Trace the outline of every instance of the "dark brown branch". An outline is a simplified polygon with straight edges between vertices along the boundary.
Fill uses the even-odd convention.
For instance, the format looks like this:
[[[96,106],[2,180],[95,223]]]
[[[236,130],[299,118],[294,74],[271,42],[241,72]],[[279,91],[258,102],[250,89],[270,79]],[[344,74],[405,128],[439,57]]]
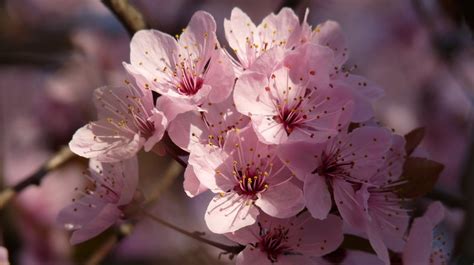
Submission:
[[[164,220],[157,216],[150,213],[145,210],[142,210],[142,213],[149,218],[173,230],[194,239],[209,245],[213,246],[222,250],[226,253],[235,255],[241,252],[245,247],[241,245],[231,246],[223,244],[204,238],[201,234],[193,232],[190,232],[175,225]]]
[[[466,206],[466,201],[462,198],[460,198],[454,195],[435,189],[434,190],[427,194],[426,197],[430,199],[440,201],[445,205],[451,208],[459,208],[464,209]]]
[[[139,31],[139,30],[147,28],[147,26],[142,14],[134,7],[130,4],[128,0],[102,0],[103,4],[108,7],[126,29],[130,36],[133,36],[135,32]]]

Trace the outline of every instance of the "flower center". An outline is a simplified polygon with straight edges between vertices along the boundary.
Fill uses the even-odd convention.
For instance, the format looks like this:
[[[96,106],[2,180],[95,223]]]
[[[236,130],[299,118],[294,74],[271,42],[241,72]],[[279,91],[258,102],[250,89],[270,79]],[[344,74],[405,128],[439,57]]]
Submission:
[[[204,79],[198,76],[194,76],[194,75],[185,70],[184,70],[180,81],[178,87],[178,91],[182,94],[187,96],[191,96],[194,95],[201,89],[204,82]]]
[[[235,172],[234,176],[238,182],[234,187],[234,191],[235,191],[240,195],[245,195],[250,197],[255,200],[257,194],[268,189],[268,185],[265,180],[267,174],[258,170],[252,171],[247,168],[243,170],[233,171]]]
[[[274,120],[279,123],[282,124],[288,136],[289,135],[290,135],[294,129],[302,124],[306,120],[307,116],[302,114],[301,110],[299,108],[301,104],[301,100],[295,106],[291,108],[287,106],[279,107],[278,115],[274,116]]]
[[[261,251],[267,254],[267,258],[272,262],[277,262],[279,255],[289,253],[291,252],[291,248],[285,244],[288,240],[288,235],[289,229],[284,227],[276,227],[271,230],[267,231],[261,229],[260,233],[261,237],[258,243],[258,246]]]
[[[340,161],[338,158],[338,152],[329,155],[324,152],[323,152],[321,156],[321,165],[312,172],[312,174],[318,173],[319,175],[327,177],[335,177],[340,176],[344,177],[349,176],[348,170],[347,170],[346,166],[348,166],[352,167],[354,163],[353,161],[348,162]]]

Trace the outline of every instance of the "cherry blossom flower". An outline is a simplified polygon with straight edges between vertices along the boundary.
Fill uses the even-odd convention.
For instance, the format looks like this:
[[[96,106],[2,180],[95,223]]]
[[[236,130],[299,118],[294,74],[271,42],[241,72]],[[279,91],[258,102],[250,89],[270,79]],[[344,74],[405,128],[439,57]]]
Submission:
[[[264,265],[277,264],[285,265],[303,264],[307,265],[312,264],[319,264],[312,258],[322,256],[336,250],[343,240],[342,223],[340,218],[334,215],[330,215],[324,220],[317,220],[312,218],[309,213],[305,212],[296,216],[286,219],[273,218],[265,214],[260,215],[256,224],[241,229],[225,235],[238,243],[246,246],[244,250],[237,255],[236,262],[237,265],[252,264]]]
[[[378,168],[374,175],[365,178],[366,182],[356,192],[357,208],[352,205],[342,204],[338,206],[344,212],[353,212],[351,215],[355,216],[361,213],[364,221],[364,229],[374,250],[382,261],[386,264],[390,264],[389,254],[387,248],[387,244],[400,251],[404,243],[403,238],[410,219],[409,211],[402,206],[402,200],[394,191],[397,186],[400,182],[400,178],[403,168],[405,153],[405,142],[404,138],[398,135],[392,135],[392,145],[384,157],[384,161],[379,169]]]
[[[74,135],[69,145],[72,151],[81,156],[88,158],[94,158],[102,162],[115,162],[133,157],[143,146],[146,151],[150,151],[156,143],[160,141],[165,131],[167,125],[167,121],[162,112],[153,107],[153,99],[151,91],[137,86],[127,81],[128,86],[110,88],[104,87],[96,89],[94,94],[95,104],[98,111],[98,116],[99,120],[91,122],[78,130]]]
[[[249,123],[249,118],[236,110],[232,97],[230,97],[222,102],[213,104],[209,103],[202,106],[202,112],[187,112],[179,115],[169,124],[168,131],[170,137],[174,143],[184,150],[189,151],[191,150],[193,145],[197,143],[214,145],[219,147],[223,147],[227,132],[232,129],[245,127]]]
[[[77,244],[92,238],[96,236],[118,221],[119,219],[124,218],[124,209],[133,202],[135,196],[138,183],[138,163],[136,157],[116,163],[102,163],[95,160],[90,160],[90,169],[83,174],[91,181],[92,188],[86,188],[80,192],[83,196],[73,200],[73,203],[65,208],[59,213],[57,221],[67,229],[73,231],[71,239],[71,244]],[[76,188],[77,192],[80,189]]]
[[[225,142],[226,136],[228,131],[237,128],[243,128],[248,124],[249,118],[236,111],[231,97],[222,102],[213,104],[209,103],[202,106],[203,111],[200,112],[192,111],[180,114],[171,122],[168,128],[168,133],[173,142],[184,150],[192,152],[193,145],[211,145],[219,147],[223,147]],[[185,191],[188,196],[193,197],[203,192],[208,190],[205,186],[201,184],[195,173],[192,165],[187,165],[183,186]]]
[[[358,227],[363,227],[363,219],[359,213],[355,214],[347,209],[358,208],[355,191],[365,182],[363,177],[374,174],[383,161],[383,157],[391,145],[391,134],[387,129],[372,127],[360,127],[349,133],[342,133],[326,142],[317,144],[298,143],[282,145],[278,151],[281,158],[290,168],[298,178],[304,181],[304,195],[307,207],[312,216],[318,219],[326,218],[332,206],[332,201],[335,202],[344,220],[353,226]]]
[[[162,95],[158,100],[157,104],[169,120],[173,120],[177,114],[192,110],[198,110],[199,106],[206,102],[216,103],[225,100],[231,92],[235,77],[232,64],[224,52],[220,47],[215,33],[216,29],[216,23],[211,15],[202,11],[198,11],[192,17],[188,25],[180,36],[177,36],[178,40],[167,34],[156,30],[142,30],[136,33],[131,42],[131,53],[130,58],[131,64],[123,63],[127,70],[139,80],[143,85],[156,91]]]
[[[300,38],[301,43],[309,42],[315,44],[329,47],[334,53],[334,59],[331,63],[332,72],[330,74],[332,83],[336,85],[346,87],[352,91],[355,105],[352,119],[355,123],[365,121],[373,117],[373,110],[372,103],[384,95],[383,89],[364,77],[350,73],[357,67],[349,68],[345,67],[344,65],[349,57],[349,51],[343,33],[339,24],[333,21],[327,21],[318,25],[312,30],[310,25],[306,21],[308,14],[307,10],[302,27]]]
[[[443,236],[441,235],[434,237],[434,228],[444,219],[444,208],[440,202],[433,202],[428,208],[423,216],[415,219],[411,227],[405,247],[402,254],[403,264],[409,265],[424,264],[428,264],[439,265],[448,263],[450,254],[445,252],[443,248]]]
[[[250,19],[241,9],[236,7],[232,10],[230,19],[224,19],[225,35],[230,47],[233,49],[238,61],[234,61],[235,65],[242,70],[249,69],[258,58],[269,50],[275,47],[279,47],[288,50],[294,48],[297,43],[300,27],[298,18],[292,9],[288,8],[284,8],[276,15],[272,13],[263,19],[261,23],[257,26]]]
[[[234,99],[237,109],[241,113],[250,116],[254,128],[262,142],[269,144],[277,144],[301,141],[322,142],[335,135],[348,123],[352,114],[352,102],[351,95],[345,90],[334,87],[319,87],[314,84],[313,79],[306,77],[315,74],[313,70],[302,67],[292,69],[281,67],[269,76],[255,72],[247,72],[238,79],[235,86]],[[313,51],[322,55],[310,57],[325,57],[323,52]],[[296,81],[290,77],[293,76],[304,77]]]
[[[196,176],[200,183],[208,188],[217,195],[211,200],[205,215],[205,220],[210,230],[215,233],[223,233],[232,232],[254,223],[259,213],[259,209],[271,216],[285,218],[295,215],[304,208],[302,192],[292,181],[292,174],[275,154],[276,146],[271,146],[260,143],[252,127],[248,126],[242,130],[236,129],[229,132],[223,148],[208,145],[193,149],[188,163],[193,167]]]

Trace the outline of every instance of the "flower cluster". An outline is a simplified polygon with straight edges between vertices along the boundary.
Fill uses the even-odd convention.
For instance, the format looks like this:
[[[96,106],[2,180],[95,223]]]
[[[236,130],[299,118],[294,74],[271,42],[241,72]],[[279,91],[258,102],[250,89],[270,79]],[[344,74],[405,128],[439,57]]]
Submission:
[[[142,147],[147,151],[163,148],[165,152],[173,152],[168,143],[159,143],[166,131],[176,146],[189,153],[184,182],[185,193],[192,197],[204,192],[215,193],[203,217],[210,231],[223,235],[245,247],[236,258],[237,264],[314,264],[317,258],[340,248],[344,238],[343,225],[352,233],[366,238],[381,261],[390,265],[389,249],[400,254],[405,245],[410,219],[410,211],[405,201],[410,198],[410,189],[415,182],[407,172],[407,161],[412,160],[411,139],[398,135],[374,122],[372,103],[383,95],[383,90],[365,78],[352,73],[355,67],[345,67],[349,53],[340,27],[336,22],[328,21],[313,28],[306,22],[307,13],[302,23],[291,9],[284,8],[277,14],[270,14],[257,26],[239,8],[234,8],[229,18],[224,21],[225,36],[231,50],[225,50],[217,40],[214,17],[205,12],[196,12],[183,32],[175,37],[156,30],[143,30],[136,33],[131,42],[130,63],[123,63],[130,76],[124,87],[101,87],[94,93],[99,119],[79,129],[70,143],[71,151],[91,159],[91,169],[85,174],[91,181],[91,186],[85,189],[82,196],[61,212],[59,219],[68,229],[74,230],[72,242],[77,243],[91,238],[126,216],[126,207],[136,201],[138,174],[136,154]],[[426,218],[417,220],[406,245],[413,244],[421,222],[431,222]],[[431,167],[435,162],[417,157]],[[407,259],[413,260],[413,253],[407,252]]]

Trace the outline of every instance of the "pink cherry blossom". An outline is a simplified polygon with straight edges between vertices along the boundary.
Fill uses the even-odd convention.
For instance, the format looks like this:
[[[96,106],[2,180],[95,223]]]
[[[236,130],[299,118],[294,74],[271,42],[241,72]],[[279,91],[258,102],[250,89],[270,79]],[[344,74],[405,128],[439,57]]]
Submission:
[[[189,161],[199,182],[217,194],[210,203],[205,214],[205,220],[210,230],[215,233],[223,233],[232,232],[254,223],[261,210],[271,216],[285,218],[295,215],[304,208],[302,192],[292,181],[292,174],[275,154],[276,146],[271,146],[260,143],[252,127],[249,126],[241,130],[236,129],[228,132],[228,136],[222,149],[217,147],[208,145],[193,149]]]
[[[347,124],[351,117],[352,103],[351,95],[346,90],[335,87],[320,87],[315,84],[313,79],[307,76],[316,75],[316,70],[301,67],[293,68],[281,67],[269,76],[255,72],[246,72],[237,80],[234,93],[234,100],[238,111],[250,117],[253,125],[261,141],[270,144],[277,144],[301,141],[322,142],[335,135]],[[325,51],[319,51],[316,46],[312,53],[320,54],[312,57],[326,58]],[[290,76],[298,77],[297,81]]]
[[[345,67],[344,65],[347,61],[349,57],[348,47],[345,40],[344,35],[340,26],[337,22],[329,20],[318,25],[313,30],[307,22],[309,12],[307,9],[301,28],[299,38],[299,43],[309,43],[329,47],[334,53],[334,59],[330,64],[331,72],[330,74],[332,83],[342,87],[346,87],[352,91],[355,105],[352,121],[357,122],[365,121],[373,117],[373,110],[372,103],[384,95],[384,90],[366,78],[352,73],[357,67]]]
[[[428,264],[439,265],[448,263],[450,254],[445,252],[442,247],[442,236],[434,237],[434,229],[444,218],[444,208],[440,202],[433,202],[428,208],[423,216],[415,219],[411,227],[405,247],[402,255],[403,263],[407,265]],[[440,244],[436,244],[436,241],[440,241]]]
[[[312,216],[318,219],[325,219],[332,206],[332,201],[335,202],[343,219],[351,225],[357,227],[363,226],[363,218],[359,212],[350,211],[346,210],[358,207],[355,191],[365,182],[363,177],[374,174],[383,161],[383,157],[391,145],[391,134],[387,129],[372,127],[360,127],[349,133],[342,133],[324,143],[314,144],[300,143],[283,145],[279,149],[279,155],[295,174],[298,178],[304,181],[304,195],[307,207]]]
[[[405,142],[404,138],[398,135],[392,135],[392,145],[383,158],[384,161],[373,175],[367,175],[365,182],[356,193],[357,207],[345,205],[340,205],[339,209],[345,208],[344,212],[353,212],[353,216],[361,213],[364,220],[364,229],[374,250],[382,261],[386,264],[390,264],[389,255],[387,248],[388,244],[392,249],[401,250],[404,243],[403,238],[410,219],[409,211],[402,206],[402,199],[394,192],[394,188],[401,182],[400,178],[403,168],[405,153]]]
[[[319,264],[312,258],[322,256],[336,250],[343,240],[342,223],[340,218],[334,215],[330,215],[324,220],[318,220],[314,219],[306,212],[297,216],[286,219],[281,219],[273,218],[265,214],[260,215],[256,224],[255,224],[225,235],[231,239],[247,247],[237,255],[236,262],[237,265],[251,264],[266,265],[277,264],[286,265],[303,264],[307,265],[314,264]]]
[[[235,77],[232,64],[227,56],[220,47],[216,35],[216,24],[213,17],[206,12],[198,11],[192,17],[188,25],[180,36],[177,36],[178,40],[167,34],[156,30],[142,30],[136,33],[131,42],[131,53],[130,58],[131,64],[124,64],[127,70],[139,80],[145,86],[153,89],[162,95],[158,100],[157,104],[169,120],[173,120],[177,114],[198,109],[200,105],[206,102],[217,103],[227,98],[231,92]]]
[[[73,199],[73,203],[65,208],[59,213],[57,221],[67,229],[73,231],[71,239],[72,244],[80,243],[96,236],[125,216],[123,211],[125,207],[132,202],[136,193],[138,182],[138,163],[135,156],[131,159],[115,163],[102,163],[95,160],[91,160],[89,170],[83,174],[91,181],[92,188],[86,187],[79,198]]]
[[[298,18],[292,9],[284,8],[276,15],[272,13],[265,18],[257,27],[243,11],[236,7],[232,10],[230,19],[224,19],[224,25],[226,38],[238,61],[234,62],[240,70],[249,69],[258,58],[269,50],[275,47],[280,47],[286,50],[291,50],[297,43],[300,27]]]
[[[128,82],[128,86],[109,88],[111,87],[104,87],[96,89],[94,96],[96,108],[98,109],[98,116],[99,120],[91,122],[78,130],[74,135],[69,145],[72,151],[81,156],[88,158],[93,158],[103,162],[115,162],[133,157],[143,146],[146,151],[150,151],[156,143],[160,141],[165,131],[167,125],[167,121],[162,112],[153,107],[153,99],[151,91],[140,87]]]
[[[211,103],[205,104],[201,107],[202,111],[200,112],[187,112],[179,115],[169,124],[168,131],[170,137],[176,145],[185,150],[190,151],[195,143],[215,145],[219,147],[223,147],[227,132],[232,129],[237,128],[243,128],[248,124],[249,120],[248,116],[243,115],[237,111],[233,102],[233,98],[229,97],[225,101],[218,103]]]

